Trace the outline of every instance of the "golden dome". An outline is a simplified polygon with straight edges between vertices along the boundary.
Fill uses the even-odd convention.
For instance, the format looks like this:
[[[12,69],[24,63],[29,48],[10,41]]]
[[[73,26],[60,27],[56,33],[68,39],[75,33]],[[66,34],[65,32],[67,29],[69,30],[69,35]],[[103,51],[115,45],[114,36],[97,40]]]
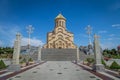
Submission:
[[[66,19],[61,13],[59,14],[58,15],[55,19],[65,19],[66,21]]]

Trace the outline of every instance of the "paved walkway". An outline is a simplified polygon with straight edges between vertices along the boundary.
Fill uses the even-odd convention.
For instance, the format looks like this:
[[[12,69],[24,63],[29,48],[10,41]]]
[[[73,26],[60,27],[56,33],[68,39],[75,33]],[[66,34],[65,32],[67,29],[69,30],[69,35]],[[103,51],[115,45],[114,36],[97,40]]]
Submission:
[[[120,80],[120,77],[118,76],[119,75],[109,71],[109,73],[107,72],[105,72],[109,70],[104,70],[106,71],[104,72],[97,72],[93,71],[91,67],[84,65],[83,65],[80,63],[77,64],[77,65],[88,71],[97,76],[103,79],[104,80]],[[112,74],[109,74],[110,73]]]
[[[5,80],[16,75],[26,71],[34,67],[44,63],[45,62],[40,62],[42,63],[39,63],[31,65],[21,68],[21,70],[20,71],[12,72],[8,72],[7,69],[5,70],[0,71],[0,80]]]
[[[35,67],[31,69],[17,75],[8,79],[9,80],[103,80],[101,79],[95,75],[84,69],[79,66],[76,65],[68,61],[49,61],[41,65]]]

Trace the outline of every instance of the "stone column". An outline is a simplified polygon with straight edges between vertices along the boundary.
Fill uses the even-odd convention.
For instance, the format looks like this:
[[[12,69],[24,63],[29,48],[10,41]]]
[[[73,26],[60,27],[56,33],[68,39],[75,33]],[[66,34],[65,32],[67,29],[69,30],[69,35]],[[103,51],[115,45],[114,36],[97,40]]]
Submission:
[[[94,38],[94,51],[95,63],[93,67],[93,70],[98,71],[104,71],[104,67],[101,62],[102,56],[102,54],[100,50],[99,39],[99,38],[95,33]]]
[[[19,71],[20,69],[19,59],[20,51],[21,37],[20,33],[17,33],[16,36],[16,40],[14,42],[14,48],[13,55],[12,64],[8,67],[8,71]]]
[[[80,60],[79,55],[79,48],[77,46],[77,62],[81,61]]]
[[[39,46],[38,49],[38,64],[41,60],[41,46]]]

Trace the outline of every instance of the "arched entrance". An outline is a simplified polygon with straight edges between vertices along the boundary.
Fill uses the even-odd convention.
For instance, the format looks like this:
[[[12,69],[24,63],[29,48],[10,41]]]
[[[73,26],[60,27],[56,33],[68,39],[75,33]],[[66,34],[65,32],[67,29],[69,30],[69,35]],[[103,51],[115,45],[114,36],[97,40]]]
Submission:
[[[59,49],[62,49],[62,47],[59,47]]]

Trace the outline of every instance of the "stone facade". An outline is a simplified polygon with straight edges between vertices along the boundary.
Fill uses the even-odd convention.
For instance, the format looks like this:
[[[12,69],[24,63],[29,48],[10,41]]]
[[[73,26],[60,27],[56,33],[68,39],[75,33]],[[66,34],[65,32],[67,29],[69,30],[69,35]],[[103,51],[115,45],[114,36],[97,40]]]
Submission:
[[[62,16],[64,15],[60,14],[55,18],[55,27],[53,31],[48,33],[47,36],[47,44],[44,45],[43,48],[60,48],[58,49],[64,48],[62,49],[69,48],[77,48],[75,44],[73,43],[73,39],[74,35],[70,32],[69,33],[66,29],[66,18]]]

